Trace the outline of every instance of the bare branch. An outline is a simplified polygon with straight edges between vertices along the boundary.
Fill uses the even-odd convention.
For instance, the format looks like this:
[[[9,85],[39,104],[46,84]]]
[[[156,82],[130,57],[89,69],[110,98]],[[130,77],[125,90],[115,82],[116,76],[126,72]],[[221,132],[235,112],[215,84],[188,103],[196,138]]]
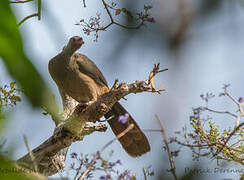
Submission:
[[[108,92],[102,95],[94,102],[85,107],[84,108],[84,104],[79,104],[73,109],[72,106],[77,103],[64,103],[64,106],[70,106],[71,112],[64,110],[67,114],[72,114],[70,115],[66,115],[63,122],[59,123],[52,137],[47,140],[38,147],[32,150],[34,158],[40,172],[46,175],[51,175],[56,173],[64,167],[65,155],[59,156],[58,153],[65,148],[69,147],[73,142],[80,141],[86,136],[96,131],[104,132],[108,127],[102,124],[93,124],[90,122],[96,122],[105,114],[110,110],[115,103],[125,96],[132,93],[136,93],[149,92],[156,93],[145,81],[137,81],[131,84],[122,83],[117,84]],[[34,169],[34,166],[29,153],[24,156],[17,161],[25,167],[30,169]],[[121,133],[117,138],[119,138],[125,134]],[[109,144],[100,150],[102,151],[105,149]],[[65,100],[65,95],[61,97]]]
[[[114,21],[110,11],[109,10],[107,5],[105,1],[103,0],[102,1],[102,2],[108,14],[112,24]]]
[[[36,16],[38,17],[38,20],[41,20],[41,0],[38,0],[37,6],[38,10],[38,12],[25,17],[26,18],[24,18],[18,23],[18,27],[19,26],[25,22],[27,20]],[[27,3],[32,1],[34,0],[18,0],[14,1],[10,1],[10,3]]]
[[[83,0],[83,7],[86,8],[86,4],[85,0]]]
[[[35,0],[22,0],[24,1],[20,0],[15,0],[17,1],[11,1],[8,3],[14,3],[12,4],[17,3],[25,3],[30,2]]]
[[[239,104],[237,100],[231,95],[229,93],[226,88],[225,90],[224,88],[224,92],[226,96],[227,95],[239,108]]]
[[[143,167],[142,172],[143,170],[144,180],[148,180],[147,179],[146,169],[144,168]]]
[[[42,1],[40,0],[38,0],[38,14],[37,12],[38,16],[38,20],[41,20],[41,11]]]
[[[237,100],[229,93],[227,89],[228,87],[228,85],[225,85],[223,89],[224,89],[224,93],[228,98],[229,96],[230,100],[234,102],[237,106],[240,113],[240,114],[241,115],[237,116],[236,121],[236,128],[239,126],[240,120],[242,116],[244,116],[242,105],[242,103],[239,103],[238,100]]]
[[[65,129],[63,127],[56,131],[53,136],[52,136],[32,151],[34,158],[35,156],[35,161],[38,166],[39,172],[48,176],[55,174],[63,168],[64,159],[60,159],[58,158],[60,157],[56,156],[59,151],[63,149],[68,147],[74,142],[82,140],[84,136],[88,135],[96,131],[104,132],[107,128],[107,126],[102,124],[97,124],[99,125],[93,125],[85,126],[83,132],[82,130],[80,136],[76,136],[71,133]],[[34,169],[34,165],[28,152],[27,154],[19,159],[17,160],[18,164],[28,169]]]
[[[215,113],[224,114],[228,114],[236,118],[238,117],[238,116],[228,111],[221,111],[215,110],[205,107],[204,108],[205,110]]]
[[[168,69],[168,68],[161,70],[159,69],[160,63],[156,63],[158,64],[154,64],[154,67],[152,71],[150,72],[148,80],[148,85],[151,85],[151,88],[155,90],[156,90],[155,85],[154,78],[156,75],[157,74],[161,72],[167,71]]]
[[[167,141],[167,137],[165,133],[165,131],[163,127],[162,123],[157,115],[155,115],[156,118],[159,124],[163,138],[166,149],[168,153],[169,163],[170,161],[170,168],[171,166],[170,173],[171,171],[173,175],[175,180],[177,180],[178,179],[176,173],[176,169],[174,163],[173,158],[171,154],[171,152],[169,148],[168,142]]]
[[[27,16],[21,20],[18,24],[18,26],[19,26],[25,22],[27,20],[33,17],[38,16],[38,13],[33,13],[35,14],[32,14],[28,16]]]
[[[116,15],[118,15],[121,13],[119,12],[124,12],[126,14],[130,17],[134,17],[130,14],[132,13],[125,8],[118,9],[114,8],[113,3],[110,5],[105,2],[105,0],[101,0],[104,7],[109,17],[110,21],[107,25],[103,26],[101,26],[101,25],[103,21],[101,21],[100,15],[98,12],[96,17],[90,17],[89,21],[87,22],[83,19],[81,19],[79,23],[76,23],[76,25],[80,25],[83,27],[83,31],[86,35],[90,35],[91,32],[94,32],[95,38],[94,42],[95,41],[97,41],[98,37],[98,32],[101,31],[105,31],[112,25],[116,25],[121,27],[125,29],[138,29],[146,23],[144,22],[154,23],[155,21],[156,20],[152,17],[150,17],[150,15],[149,10],[153,7],[151,6],[144,6],[144,11],[139,13],[136,13],[137,17],[137,21],[140,21],[136,25],[130,26],[122,24],[116,21],[115,20],[110,10],[110,9],[115,10],[116,10]]]

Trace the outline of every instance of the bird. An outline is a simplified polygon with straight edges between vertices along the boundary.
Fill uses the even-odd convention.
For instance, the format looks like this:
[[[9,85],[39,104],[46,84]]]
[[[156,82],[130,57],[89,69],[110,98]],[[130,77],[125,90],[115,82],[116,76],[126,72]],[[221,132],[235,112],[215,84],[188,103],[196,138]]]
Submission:
[[[80,103],[87,103],[91,102],[96,101],[98,97],[105,93],[109,91],[108,83],[102,73],[93,61],[89,59],[86,55],[82,54],[76,52],[84,43],[83,39],[78,36],[74,36],[69,39],[67,44],[62,51],[50,60],[48,64],[48,69],[51,76],[60,91]],[[125,130],[130,124],[134,124],[134,128],[119,139],[119,141],[123,148],[129,155],[133,157],[137,157],[142,155],[150,151],[150,146],[149,142],[147,138],[130,114],[127,111],[118,101],[112,107],[110,111],[103,116],[108,119],[108,123],[116,136]],[[118,119],[122,116],[127,118],[125,123],[121,123]]]

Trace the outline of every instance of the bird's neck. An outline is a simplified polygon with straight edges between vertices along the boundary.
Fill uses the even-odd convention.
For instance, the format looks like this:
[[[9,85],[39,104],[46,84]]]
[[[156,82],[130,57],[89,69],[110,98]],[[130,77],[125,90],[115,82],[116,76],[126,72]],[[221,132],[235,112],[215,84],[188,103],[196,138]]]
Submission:
[[[62,51],[61,54],[63,54],[65,57],[65,59],[70,59],[70,57],[76,52],[72,50],[70,46],[65,46]]]

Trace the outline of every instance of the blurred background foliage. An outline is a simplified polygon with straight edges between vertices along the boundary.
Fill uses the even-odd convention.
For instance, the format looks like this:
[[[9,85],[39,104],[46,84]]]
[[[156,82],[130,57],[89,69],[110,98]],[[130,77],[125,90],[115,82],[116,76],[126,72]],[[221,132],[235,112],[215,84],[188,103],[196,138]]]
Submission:
[[[43,79],[38,71],[26,55],[23,49],[23,44],[22,39],[16,19],[16,18],[10,7],[10,4],[8,0],[2,0],[0,4],[0,58],[4,63],[7,70],[14,80],[18,83],[18,87],[21,87],[21,90],[15,87],[15,81],[9,84],[5,84],[4,87],[0,87],[0,135],[3,131],[5,126],[6,115],[7,115],[6,111],[18,102],[22,99],[17,95],[20,90],[27,98],[33,107],[41,107],[49,105],[45,100],[49,97],[51,104],[52,102],[51,95]],[[0,155],[0,179],[14,179],[19,180],[24,179],[28,179],[22,172],[17,170],[10,161],[5,158],[4,156]],[[0,77],[0,82],[6,83],[2,77]],[[48,107],[53,109],[51,106]]]
[[[168,128],[171,132],[175,127],[175,118],[180,127],[188,117],[177,116],[179,112],[187,110],[181,103],[182,94],[191,96],[200,94],[190,91],[200,87],[199,84],[203,84],[201,91],[205,91],[204,86],[208,80],[213,78],[208,76],[208,69],[220,68],[219,64],[212,63],[206,59],[206,66],[203,67],[204,62],[194,63],[196,57],[204,56],[208,50],[202,50],[212,33],[223,33],[225,37],[227,33],[233,39],[219,43],[231,44],[234,53],[233,58],[235,58],[235,54],[240,55],[238,49],[232,41],[242,40],[236,33],[237,29],[242,29],[241,23],[235,19],[234,14],[242,10],[243,6],[243,0],[153,0],[123,1],[117,0],[118,6],[128,9],[134,14],[143,8],[144,5],[153,4],[152,15],[157,23],[148,25],[137,30],[126,30],[119,27],[112,27],[106,31],[99,32],[100,36],[97,43],[92,42],[93,36],[86,37],[83,33],[81,26],[77,32],[90,42],[87,49],[94,51],[95,48],[98,54],[91,53],[95,58],[99,58],[101,52],[104,52],[101,62],[106,63],[105,72],[110,70],[111,77],[110,82],[118,75],[114,72],[120,72],[130,76],[130,72],[136,69],[128,64],[122,64],[127,62],[124,58],[125,54],[138,53],[137,49],[141,48],[145,52],[152,52],[152,58],[148,59],[148,56],[130,63],[139,65],[148,62],[152,65],[156,58],[171,67],[169,76],[167,76],[168,86],[172,89],[171,94],[175,93],[172,99],[164,99],[166,103],[160,103],[159,107],[163,106],[172,107],[172,111],[167,110],[167,108],[160,113],[165,114],[164,119],[168,119]],[[17,82],[17,86],[22,89],[27,101],[34,107],[41,107],[46,106],[53,109],[52,96],[46,82],[47,78],[47,71],[44,66],[42,61],[38,61],[46,51],[51,54],[47,49],[38,54],[37,51],[31,51],[32,46],[38,46],[38,41],[31,42],[31,34],[25,26],[30,27],[38,31],[35,25],[43,23],[50,35],[51,40],[43,43],[54,42],[55,51],[60,50],[68,38],[74,34],[73,28],[76,21],[94,15],[96,11],[103,12],[102,4],[98,4],[98,9],[93,8],[92,2],[86,1],[88,12],[87,17],[85,17],[78,13],[71,19],[66,13],[71,9],[59,9],[65,15],[62,17],[55,16],[54,11],[55,4],[51,2],[43,2],[41,20],[37,22],[37,18],[33,18],[26,21],[19,27],[17,23],[27,16],[22,17],[18,10],[23,5],[19,4],[17,5],[9,4],[9,0],[0,0],[0,55],[1,59],[4,64],[3,68],[8,72],[12,80]],[[160,173],[158,179],[169,177],[171,180],[171,175],[164,170],[168,168],[168,164],[162,164],[162,162],[156,162]],[[8,113],[4,113],[2,105],[0,107],[0,128],[9,115]],[[126,25],[132,25],[131,19],[123,15],[116,18],[122,23]],[[226,17],[230,17],[229,22],[220,27],[216,28],[213,24],[218,24],[219,20],[225,21]],[[234,70],[218,76],[219,72],[215,73],[217,77],[225,76],[232,77],[231,73],[237,73]],[[35,0],[27,11],[32,10],[37,11],[37,4]],[[1,87],[9,83],[5,81],[4,77],[0,77]],[[197,68],[202,67],[207,71],[199,75]],[[80,11],[82,12],[84,9],[81,1],[73,1],[80,5]],[[183,74],[188,74],[193,79],[182,79]],[[5,161],[0,160],[0,166],[9,165]],[[176,84],[189,87],[181,90]],[[194,52],[189,56],[183,56],[189,51]],[[199,77],[207,77],[199,82]],[[69,26],[64,25],[64,22],[70,22]],[[103,46],[107,43],[112,44],[112,46]],[[195,48],[199,54],[194,55]],[[126,77],[122,75],[121,79],[126,79]],[[99,45],[105,49],[97,48]],[[30,24],[34,24],[34,26],[26,26]],[[105,21],[109,18],[104,16]],[[229,64],[225,61],[227,68]],[[75,5],[70,4],[69,8]],[[213,35],[213,39],[218,36]],[[139,118],[144,118],[142,114]],[[179,171],[184,174],[183,170]],[[174,104],[178,104],[177,108]],[[235,80],[240,82],[240,79]],[[223,31],[228,32],[224,34]],[[220,55],[224,50],[219,53]]]
[[[7,69],[9,73],[19,84],[23,89],[24,93],[33,106],[39,106],[43,105],[43,99],[47,90],[47,88],[42,78],[36,69],[26,55],[23,48],[22,38],[19,31],[16,19],[12,11],[8,0],[1,1],[0,12],[1,17],[0,24],[0,56],[5,64]]]

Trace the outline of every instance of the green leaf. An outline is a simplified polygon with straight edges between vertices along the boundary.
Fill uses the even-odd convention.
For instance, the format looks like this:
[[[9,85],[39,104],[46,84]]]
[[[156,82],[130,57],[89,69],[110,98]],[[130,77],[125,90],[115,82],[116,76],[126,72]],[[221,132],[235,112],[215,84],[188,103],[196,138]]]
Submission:
[[[22,99],[18,96],[11,96],[10,99],[14,101],[20,102],[21,100]]]
[[[10,88],[13,89],[16,83],[17,82],[11,82],[10,84]]]
[[[1,0],[0,3],[0,56],[5,64],[7,69],[9,73],[23,89],[23,92],[34,107],[46,106],[53,107],[54,102],[50,104],[50,101],[52,101],[51,95],[44,81],[31,62],[24,53],[23,49],[23,45],[21,37],[15,17],[12,11],[8,0]]]
[[[4,96],[7,96],[8,94],[8,92],[6,90],[2,89],[1,91]]]
[[[23,169],[17,169],[17,167],[13,164],[14,163],[10,161],[6,158],[0,155],[0,175],[1,179],[8,180],[27,180],[32,178],[26,176],[23,172]]]

